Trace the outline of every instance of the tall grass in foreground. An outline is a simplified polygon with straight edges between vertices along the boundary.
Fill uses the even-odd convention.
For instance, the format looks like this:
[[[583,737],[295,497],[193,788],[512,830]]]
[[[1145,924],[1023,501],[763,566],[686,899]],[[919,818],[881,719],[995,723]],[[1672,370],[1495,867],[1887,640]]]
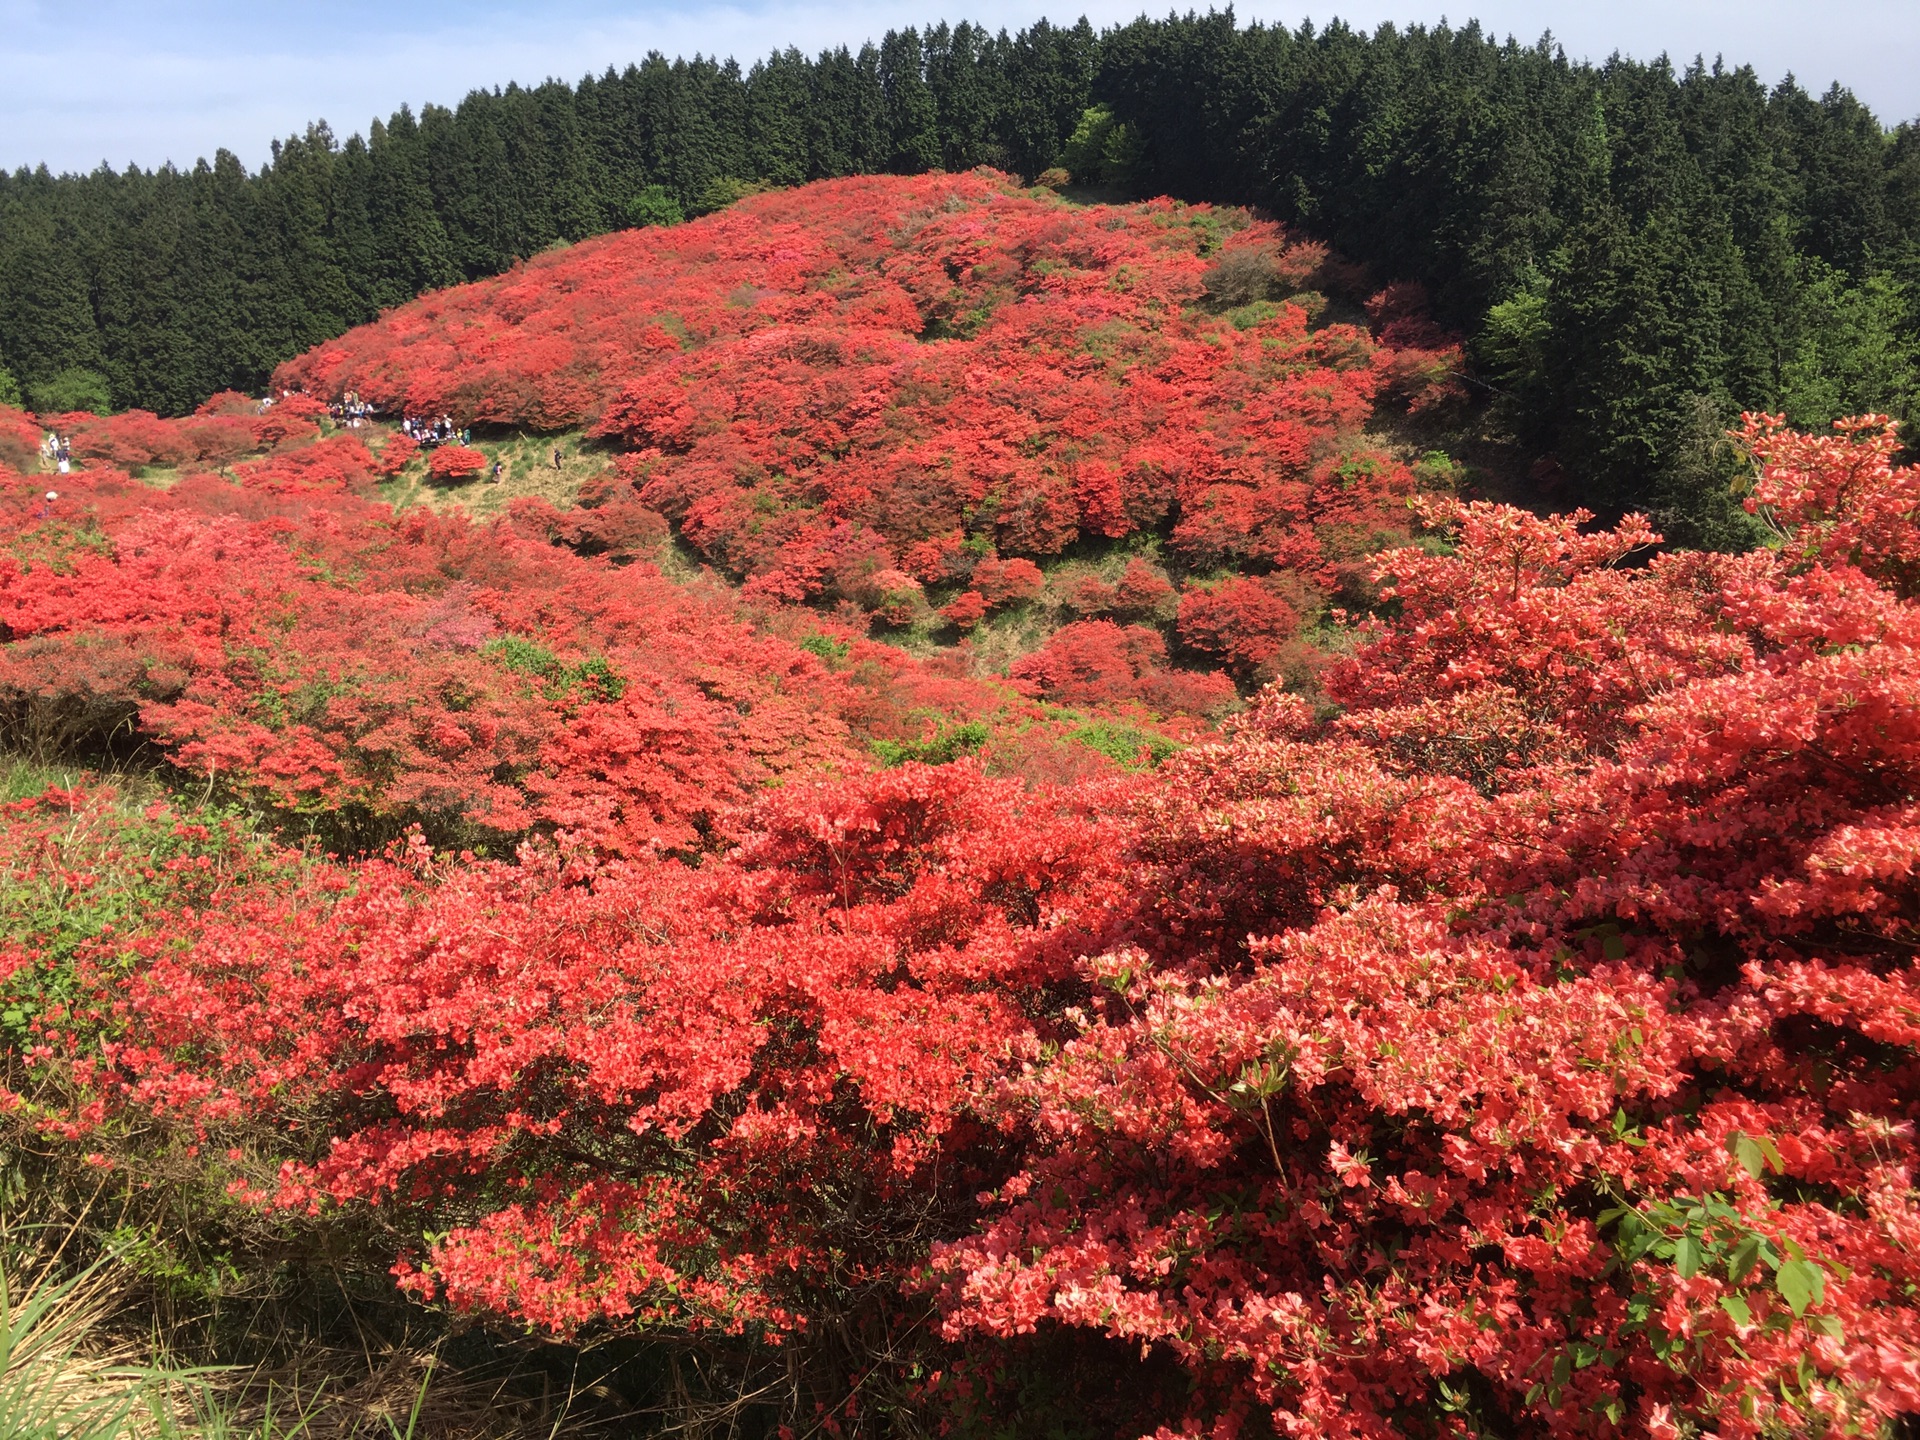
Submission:
[[[427,1408],[435,1377],[435,1359],[408,1364],[414,1357],[395,1355],[372,1376],[333,1389],[362,1391],[359,1395],[327,1394],[338,1373],[304,1380],[297,1370],[286,1376],[248,1375],[229,1367],[182,1368],[157,1357],[115,1325],[125,1306],[108,1258],[76,1275],[52,1279],[52,1263],[26,1284],[0,1264],[0,1440],[321,1440],[321,1436],[371,1440],[422,1440],[427,1434],[484,1434],[489,1406],[472,1392],[451,1396],[456,1415],[430,1415]]]
[[[97,1264],[76,1276],[53,1278],[50,1265],[25,1285],[0,1265],[0,1435],[10,1440],[120,1440],[120,1436],[167,1440],[186,1434],[182,1418],[204,1408],[203,1372],[175,1370],[145,1362],[134,1346],[108,1329],[117,1297],[108,1270]]]

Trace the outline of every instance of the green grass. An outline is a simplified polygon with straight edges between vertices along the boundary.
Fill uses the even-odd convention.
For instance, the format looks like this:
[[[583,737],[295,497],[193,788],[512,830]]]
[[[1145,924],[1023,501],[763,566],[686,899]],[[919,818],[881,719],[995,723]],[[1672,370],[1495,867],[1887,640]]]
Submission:
[[[538,498],[563,511],[573,506],[584,483],[606,470],[610,454],[577,431],[551,435],[517,433],[503,437],[477,438],[471,444],[488,457],[488,468],[479,478],[453,485],[432,481],[427,471],[427,450],[416,456],[400,474],[380,487],[381,496],[399,510],[421,506],[437,511],[459,510],[481,519],[503,513],[515,498]],[[489,478],[495,459],[504,467],[499,482]],[[556,469],[551,461],[556,448],[561,452],[561,465]]]
[[[979,751],[991,737],[990,726],[978,720],[944,726],[926,739],[919,742],[897,742],[878,738],[870,743],[874,756],[883,766],[890,767],[912,762],[934,765],[945,764]]]
[[[1105,756],[1124,770],[1133,771],[1156,768],[1181,748],[1170,738],[1147,729],[1112,720],[1090,720],[1068,733],[1068,739]]]

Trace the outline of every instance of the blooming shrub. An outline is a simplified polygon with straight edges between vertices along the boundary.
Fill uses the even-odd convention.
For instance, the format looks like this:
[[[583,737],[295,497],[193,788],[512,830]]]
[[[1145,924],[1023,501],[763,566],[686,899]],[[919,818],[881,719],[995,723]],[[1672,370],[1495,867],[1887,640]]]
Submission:
[[[164,421],[151,412],[136,410],[105,416],[89,417],[68,428],[73,453],[79,457],[103,460],[118,467],[130,469],[154,465],[176,466],[194,458],[199,447],[184,427]]]
[[[251,489],[279,493],[363,492],[369,489],[377,472],[375,459],[360,439],[350,434],[338,434],[302,447],[280,449],[269,456],[240,465],[235,472],[238,483]]]
[[[18,470],[24,470],[31,466],[39,453],[43,432],[30,415],[0,404],[0,463]]]
[[[179,426],[182,440],[191,448],[191,459],[205,465],[222,468],[243,457],[255,448],[256,441],[252,426],[238,417],[212,416],[192,420]]]
[[[970,630],[985,618],[989,608],[986,599],[979,591],[969,590],[963,592],[941,610],[942,616],[960,630]]]
[[[1158,713],[1212,718],[1231,708],[1237,696],[1230,681],[1218,673],[1172,670],[1167,663],[1167,646],[1158,631],[1139,625],[1122,626],[1105,620],[1075,622],[1054,633],[1040,649],[1012,664],[1009,677],[1036,696],[1070,705],[1110,708],[1133,703]]]
[[[1231,671],[1242,676],[1253,676],[1273,665],[1300,627],[1302,618],[1295,606],[1271,584],[1247,577],[1234,577],[1212,588],[1196,587],[1181,595],[1178,608],[1178,629],[1181,639],[1192,648],[1217,656]]]
[[[460,482],[476,478],[486,470],[489,461],[483,452],[464,445],[443,445],[434,449],[429,456],[428,473],[434,480],[442,482]]]
[[[395,431],[385,438],[378,451],[376,466],[377,472],[384,478],[392,478],[400,474],[419,452],[420,447],[417,442],[403,432]]]
[[[1289,1432],[1385,1433],[1404,1424],[1657,1434],[1872,1430],[1920,1406],[1914,1314],[1915,1068],[1913,807],[1919,688],[1897,541],[1914,477],[1890,469],[1883,421],[1810,442],[1754,421],[1763,502],[1807,518],[1782,556],[1664,556],[1637,570],[1611,568],[1652,538],[1636,519],[1606,533],[1484,505],[1456,510],[1456,553],[1398,552],[1381,564],[1402,613],[1336,674],[1348,710],[1328,724],[1287,698],[1269,698],[1233,738],[1177,758],[1141,817],[1142,925],[1091,963],[1104,992],[1054,1059],[1016,1074],[997,1108],[1036,1128],[1032,1158],[996,1192],[998,1219],[937,1251],[950,1337],[1080,1325],[1181,1356],[1198,1388],[1185,1422],[1229,1434],[1258,1411]]]
[[[1094,787],[1074,801],[955,767],[904,766],[847,784],[800,786],[757,803],[728,864],[711,872],[661,860],[599,869],[561,847],[524,851],[518,864],[453,864],[417,843],[341,876],[319,868],[237,906],[202,909],[186,944],[150,947],[131,984],[105,1003],[132,1034],[109,1048],[112,1067],[156,1114],[189,1116],[211,1136],[248,1134],[262,1106],[349,1117],[339,1103],[376,1074],[393,1110],[327,1138],[271,1178],[235,1175],[236,1184],[295,1212],[367,1204],[419,1206],[436,1194],[485,1189],[503,1199],[407,1260],[405,1286],[484,1313],[510,1295],[517,1317],[564,1334],[592,1321],[804,1335],[849,1262],[866,1290],[899,1291],[922,1256],[920,1207],[943,1168],[981,1143],[964,1102],[997,1072],[1033,986],[1071,981],[1074,948],[1053,935],[1097,923],[1097,904],[1114,900],[1117,789]],[[547,1148],[577,1159],[531,1174],[525,1164]]]
[[[1020,604],[1037,598],[1045,588],[1045,575],[1032,561],[1018,557],[1004,561],[988,556],[976,563],[971,570],[971,585],[989,607]]]

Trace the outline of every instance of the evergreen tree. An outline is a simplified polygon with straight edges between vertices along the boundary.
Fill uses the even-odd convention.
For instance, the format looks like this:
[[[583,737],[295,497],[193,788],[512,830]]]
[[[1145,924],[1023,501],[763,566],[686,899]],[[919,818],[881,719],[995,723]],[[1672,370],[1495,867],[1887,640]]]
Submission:
[[[746,78],[747,166],[753,177],[775,185],[795,185],[809,179],[808,110],[813,91],[810,65],[796,48],[791,47],[755,65]]]
[[[938,166],[941,156],[935,99],[926,78],[924,55],[918,30],[910,27],[903,31],[888,31],[880,47],[879,76],[885,103],[886,168],[899,173],[921,173]]]
[[[80,233],[71,216],[51,204],[9,213],[5,270],[0,275],[0,336],[4,336],[4,362],[36,404],[35,391],[61,377],[81,373],[95,377],[104,390],[104,356],[92,306],[89,283],[80,255]]]
[[[436,208],[419,127],[409,109],[403,106],[386,126],[374,121],[367,149],[367,210],[374,244],[365,294],[374,309],[390,308],[423,291],[455,283],[461,276],[448,235]]]
[[[257,393],[267,378],[251,336],[259,283],[249,276],[253,192],[237,156],[222,148],[211,165],[199,161],[189,179],[187,234],[178,258],[177,294],[185,317],[190,346],[189,368],[196,400],[228,388]]]
[[[882,167],[885,159],[884,96],[879,80],[877,51],[866,45],[857,58],[844,47],[822,53],[812,68],[812,92],[808,115],[809,178],[826,178],[873,171]]]
[[[1012,169],[1030,179],[1059,160],[1065,141],[1072,135],[1089,101],[1097,44],[1091,27],[1083,17],[1072,29],[1059,29],[1042,19],[1005,46],[1005,102],[996,128]]]
[[[110,390],[121,403],[151,402],[145,407],[172,413],[190,409],[199,399],[193,371],[194,348],[187,314],[179,299],[179,258],[185,227],[184,181],[170,166],[149,177],[131,169],[118,181],[120,191],[111,221],[103,228],[99,259],[95,264],[95,313]]]
[[[1001,108],[1004,77],[1002,49],[988,32],[966,21],[951,29],[942,21],[926,37],[926,70],[934,102],[942,165],[950,171],[1006,162],[1006,151],[995,139],[995,123]]]

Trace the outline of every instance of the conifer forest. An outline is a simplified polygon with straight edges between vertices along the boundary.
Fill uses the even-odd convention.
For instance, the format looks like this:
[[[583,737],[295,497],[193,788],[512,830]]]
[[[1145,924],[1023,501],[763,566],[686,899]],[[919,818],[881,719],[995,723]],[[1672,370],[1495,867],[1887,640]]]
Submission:
[[[1218,11],[1116,26],[934,24],[819,53],[643,62],[282,138],[256,172],[225,150],[193,167],[0,174],[0,1435],[33,1440],[586,1440],[1026,1440],[1906,1440],[1920,1414],[1920,123],[1726,62],[1582,61],[1466,27],[1271,27]]]

